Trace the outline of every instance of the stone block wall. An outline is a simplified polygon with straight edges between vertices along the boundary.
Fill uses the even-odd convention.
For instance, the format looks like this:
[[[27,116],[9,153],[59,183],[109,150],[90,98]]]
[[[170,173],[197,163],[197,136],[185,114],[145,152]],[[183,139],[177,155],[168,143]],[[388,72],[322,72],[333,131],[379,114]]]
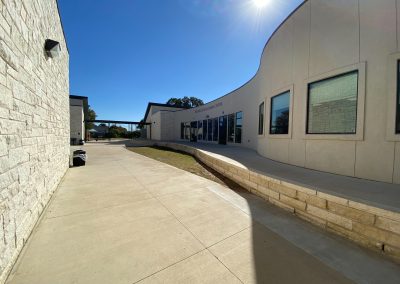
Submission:
[[[16,259],[37,220],[66,171],[69,165],[69,56],[58,11],[57,2],[53,0],[0,0],[0,283],[4,282],[8,272]],[[44,50],[45,39],[53,39],[61,43],[61,55],[57,58],[51,59],[46,57]]]
[[[251,192],[261,197],[267,201],[288,211],[307,221],[319,226],[329,231],[349,239],[363,246],[385,254],[400,263],[400,213],[379,208],[322,192],[309,188],[290,183],[249,170],[224,161],[204,151],[186,145],[166,142],[157,142],[158,145],[186,152],[196,157],[210,167],[239,184]]]

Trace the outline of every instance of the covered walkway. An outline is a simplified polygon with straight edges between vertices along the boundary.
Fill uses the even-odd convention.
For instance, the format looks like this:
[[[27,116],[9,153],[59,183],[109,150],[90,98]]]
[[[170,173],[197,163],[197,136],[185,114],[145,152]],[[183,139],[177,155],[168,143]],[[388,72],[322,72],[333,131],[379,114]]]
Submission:
[[[236,192],[213,182],[126,150],[121,143],[94,143],[85,146],[89,157],[87,166],[69,170],[28,241],[9,278],[7,283],[258,283],[349,283],[353,281],[361,283],[400,283],[400,267],[378,254],[368,251],[321,230],[246,192]]]

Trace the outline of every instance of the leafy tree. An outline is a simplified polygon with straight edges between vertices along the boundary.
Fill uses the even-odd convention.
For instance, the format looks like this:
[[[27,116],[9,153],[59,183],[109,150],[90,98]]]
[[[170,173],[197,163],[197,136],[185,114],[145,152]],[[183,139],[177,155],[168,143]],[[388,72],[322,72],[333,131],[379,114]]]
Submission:
[[[170,98],[167,102],[166,104],[173,106],[180,107],[182,107],[182,99],[178,98]]]
[[[144,122],[145,124],[144,119],[141,119],[139,123],[136,127],[138,129],[143,129],[145,125]]]
[[[110,127],[109,130],[108,134],[109,138],[125,138],[128,132],[126,128],[119,126],[114,125]]]
[[[88,120],[96,120],[97,115],[95,111],[90,107],[90,104],[88,107]],[[89,130],[94,128],[94,124],[90,122],[86,122],[85,125],[86,129]]]
[[[194,97],[190,97],[189,102],[190,100],[191,107],[196,107],[204,105],[204,103],[201,99]]]
[[[204,105],[204,103],[201,99],[194,97],[189,97],[185,96],[182,98],[170,98],[167,102],[168,105],[185,108],[190,108],[197,107],[203,105]]]
[[[134,130],[136,131],[130,132],[128,133],[126,138],[132,139],[136,138],[140,138],[141,136],[141,132],[138,130]]]

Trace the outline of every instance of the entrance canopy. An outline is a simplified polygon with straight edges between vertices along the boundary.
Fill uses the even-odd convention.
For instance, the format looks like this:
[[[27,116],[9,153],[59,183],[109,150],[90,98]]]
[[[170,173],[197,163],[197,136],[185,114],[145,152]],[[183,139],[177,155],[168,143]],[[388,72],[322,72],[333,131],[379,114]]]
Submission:
[[[92,123],[97,123],[114,124],[121,124],[138,125],[151,125],[151,123],[142,122],[124,121],[105,120],[86,120],[83,122]]]

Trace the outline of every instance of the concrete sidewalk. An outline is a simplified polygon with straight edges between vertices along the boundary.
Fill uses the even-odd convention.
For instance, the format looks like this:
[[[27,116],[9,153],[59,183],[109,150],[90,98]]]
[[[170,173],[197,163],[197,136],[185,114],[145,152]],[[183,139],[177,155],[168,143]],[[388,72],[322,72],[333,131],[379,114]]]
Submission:
[[[354,281],[361,283],[400,283],[400,267],[379,255],[358,247],[314,227],[246,192],[237,193],[216,183],[126,150],[122,145],[96,143],[85,147],[88,152],[89,161],[86,167],[70,169],[24,249],[8,279],[9,283],[239,283],[347,283]]]

